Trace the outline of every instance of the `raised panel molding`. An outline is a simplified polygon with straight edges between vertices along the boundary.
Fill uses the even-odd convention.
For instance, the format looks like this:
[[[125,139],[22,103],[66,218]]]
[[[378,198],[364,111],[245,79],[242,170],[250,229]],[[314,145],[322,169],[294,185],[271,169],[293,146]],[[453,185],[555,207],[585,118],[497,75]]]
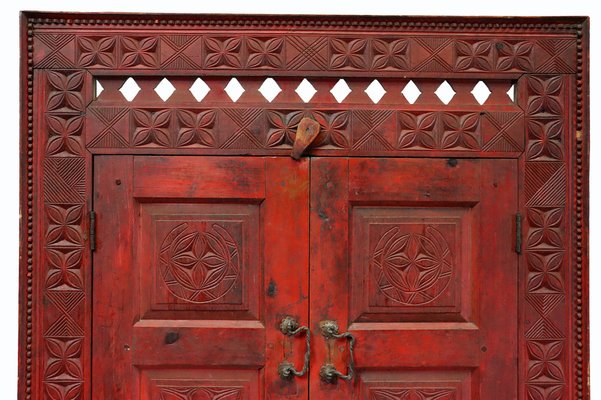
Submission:
[[[474,262],[463,249],[476,245],[475,238],[471,233],[477,226],[473,212],[469,207],[436,207],[421,203],[421,207],[391,207],[357,206],[352,209],[352,238],[350,272],[353,290],[351,301],[351,317],[353,321],[362,322],[394,321],[415,322],[447,321],[464,322],[472,320],[469,304],[473,295]]]
[[[519,293],[520,299],[519,400],[588,399],[589,336],[588,331],[588,20],[575,18],[536,19],[478,18],[318,17],[77,15],[44,13],[25,13],[22,26],[22,60],[21,199],[19,399],[87,400],[92,394],[90,330],[91,262],[87,224],[91,201],[92,153],[139,153],[260,154],[287,155],[300,117],[310,115],[319,121],[322,132],[315,145],[322,154],[348,156],[500,156],[519,158],[523,190],[520,201],[524,224]],[[370,77],[377,75],[390,78],[448,76],[463,78],[517,79],[516,107],[497,107],[493,110],[399,106],[293,108],[290,104],[260,107],[243,104],[239,107],[98,103],[94,98],[94,74],[134,76],[144,71],[167,74],[293,76]],[[258,377],[252,375],[242,387],[256,394],[232,394],[240,387],[221,388],[206,382],[201,384],[161,383],[165,400],[172,392],[177,399],[244,398],[258,394]],[[375,383],[367,399],[448,399],[464,396],[445,383],[409,387]],[[274,29],[295,31],[276,35]]]
[[[176,315],[180,320],[195,319],[213,320],[234,319],[259,319],[260,291],[253,282],[259,281],[263,273],[259,257],[260,250],[256,238],[260,237],[259,207],[255,204],[223,204],[172,202],[166,203],[148,198],[140,206],[140,227],[137,232],[139,243],[136,250],[136,260],[148,260],[135,263],[135,277],[139,280],[142,320],[162,318],[173,319]]]

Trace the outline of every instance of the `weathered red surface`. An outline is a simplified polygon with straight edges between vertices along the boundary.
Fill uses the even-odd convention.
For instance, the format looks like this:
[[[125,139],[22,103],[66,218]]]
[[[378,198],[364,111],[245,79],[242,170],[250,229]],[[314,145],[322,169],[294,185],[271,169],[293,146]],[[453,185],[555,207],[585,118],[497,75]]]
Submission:
[[[332,319],[338,321],[342,330],[351,332],[357,339],[355,359],[360,371],[354,384],[340,382],[336,385],[311,385],[311,394],[317,398],[325,398],[330,394],[363,398],[387,398],[400,391],[437,393],[442,398],[515,398],[517,394],[517,289],[518,255],[513,252],[514,217],[518,202],[516,182],[518,163],[514,160],[457,160],[341,159],[319,158],[312,161],[311,314],[313,322]],[[333,345],[328,350],[317,348],[317,360],[331,360],[342,370],[348,362],[347,350]],[[314,367],[313,381],[319,379]]]
[[[20,399],[331,399],[588,399],[588,19],[583,17],[525,18],[160,15],[25,13],[22,18],[22,201],[20,311]],[[322,338],[318,324],[328,318],[356,337],[354,380],[327,384],[320,380],[319,368],[329,362],[345,374],[351,357],[346,341]],[[278,375],[278,365],[284,360],[302,368],[305,338],[283,336],[278,324],[287,315],[312,329],[310,374],[283,382]],[[298,162],[289,158],[303,117],[317,120],[320,132]],[[267,77],[274,78],[281,91],[268,101],[259,90]],[[140,92],[128,102],[119,89],[132,76]],[[302,100],[296,89],[305,78],[316,90],[311,100]],[[456,94],[448,102],[440,100],[436,91],[445,80]],[[489,90],[490,96],[481,104],[471,92],[481,80]],[[351,91],[340,101],[330,92],[343,78]],[[200,76],[209,90],[202,99],[189,90]],[[165,77],[174,89],[165,100],[154,89]],[[234,77],[245,91],[234,100],[226,90]],[[516,254],[516,213],[522,215],[521,253]],[[411,82],[421,93],[413,100],[403,92]],[[95,214],[96,232],[90,232],[92,210]],[[380,84],[384,92],[367,95]]]

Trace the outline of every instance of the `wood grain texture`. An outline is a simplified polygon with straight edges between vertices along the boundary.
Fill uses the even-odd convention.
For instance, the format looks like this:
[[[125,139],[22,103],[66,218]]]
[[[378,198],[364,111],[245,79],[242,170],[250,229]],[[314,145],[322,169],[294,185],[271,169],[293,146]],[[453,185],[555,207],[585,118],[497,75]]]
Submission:
[[[526,209],[525,264],[522,287],[526,301],[522,303],[523,313],[523,339],[521,363],[527,396],[551,396],[566,397],[568,385],[567,370],[567,341],[569,325],[567,301],[573,289],[566,283],[571,267],[566,257],[567,248],[572,221],[567,217],[568,189],[565,170],[568,163],[567,154],[571,145],[567,139],[567,132],[571,129],[566,118],[567,96],[571,80],[561,76],[529,76],[524,97],[528,117],[527,130],[527,143],[524,164],[526,176],[535,178],[526,179],[524,200]],[[539,368],[548,364],[550,368]]]
[[[189,381],[184,371],[214,369],[226,380],[235,381],[239,374],[255,371],[253,389],[247,387],[236,392],[220,392],[220,382],[210,374],[204,379],[215,388],[172,386],[160,397],[183,396],[239,396],[246,399],[295,397],[307,398],[307,379],[282,381],[277,374],[278,365],[285,360],[300,365],[304,352],[302,340],[284,335],[277,329],[284,316],[292,316],[305,325],[308,320],[308,161],[296,162],[288,158],[220,158],[100,156],[95,161],[95,210],[98,216],[98,244],[95,252],[93,338],[94,399],[130,397],[143,398],[148,389],[143,383],[148,373],[169,376],[172,380]],[[158,178],[160,191],[148,186],[154,176]]]
[[[356,381],[361,382],[363,370],[386,371],[390,368],[440,368],[453,371],[472,368],[472,390],[474,398],[517,397],[517,287],[518,257],[512,250],[513,218],[518,205],[517,186],[517,162],[509,160],[460,160],[455,164],[445,160],[351,159],[338,161],[327,158],[313,159],[312,172],[317,175],[312,184],[312,231],[311,312],[320,320],[333,319],[356,337],[355,362],[359,372]],[[330,391],[354,396],[357,383],[339,382],[335,385],[312,385],[312,396],[324,399]],[[344,372],[349,354],[330,342],[322,362],[333,362]],[[375,295],[382,291],[386,297],[378,301]],[[350,277],[341,283],[339,276]],[[326,302],[320,293],[328,293]],[[351,243],[341,238],[353,238]]]
[[[24,13],[21,22],[21,128],[21,223],[19,395],[22,399],[92,399],[92,270],[88,238],[88,214],[92,206],[93,159],[100,154],[243,156],[289,155],[295,121],[308,114],[319,120],[323,133],[309,152],[310,156],[510,158],[519,160],[519,207],[525,222],[518,288],[519,376],[518,399],[588,399],[588,169],[589,142],[588,81],[588,19],[580,17],[527,18],[279,16],[78,14],[74,13]],[[449,396],[468,397],[467,388],[475,383],[459,375],[439,387],[403,374],[391,374],[389,388],[362,390],[362,396]],[[230,393],[215,391],[201,371],[188,375],[195,382],[186,391],[163,392],[173,396],[237,395],[237,387],[256,392],[267,375],[243,375]],[[256,92],[266,76],[273,76],[283,90],[271,105]],[[188,94],[189,85],[198,73],[213,87],[201,105]],[[116,94],[127,76],[135,76],[143,91],[129,104]],[[146,393],[181,384],[174,377],[182,371],[147,378]],[[319,90],[310,104],[300,103],[294,89],[305,76]],[[234,106],[221,89],[236,76],[247,90]],[[362,92],[376,76],[388,91],[376,106]],[[339,78],[345,78],[354,90],[342,103],[336,103],[329,91]],[[448,106],[439,102],[433,92],[442,80],[448,80],[457,93]],[[469,91],[481,79],[493,92],[483,106],[475,102]],[[166,103],[152,89],[166,75],[177,89]],[[423,92],[415,104],[409,104],[399,92],[411,78]],[[504,93],[510,84],[516,84],[516,100],[510,105]],[[288,357],[301,357],[302,345],[292,340]],[[438,296],[431,306],[453,308],[451,300]],[[96,97],[94,86],[97,79],[106,89]],[[313,363],[325,354],[315,345]],[[418,233],[410,230],[403,234],[415,239]],[[454,318],[464,318],[460,308]],[[386,313],[374,313],[385,320]]]

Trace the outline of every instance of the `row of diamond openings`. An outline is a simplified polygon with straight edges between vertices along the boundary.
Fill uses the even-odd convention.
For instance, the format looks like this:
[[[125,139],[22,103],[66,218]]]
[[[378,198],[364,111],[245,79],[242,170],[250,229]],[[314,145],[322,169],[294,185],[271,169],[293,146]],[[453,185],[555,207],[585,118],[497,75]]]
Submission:
[[[460,85],[464,89],[471,89],[471,95],[478,104],[484,105],[492,94],[488,84],[481,80],[455,83],[444,80],[438,80],[433,83],[431,79],[427,84],[417,79],[404,82],[400,88],[400,94],[410,104],[415,104],[423,93],[420,87],[427,86],[427,90],[432,91],[440,103],[447,105],[451,102],[457,93],[453,86]],[[326,87],[321,79],[318,87],[322,90],[328,90],[338,103],[343,103],[353,91],[358,90],[364,92],[373,104],[378,104],[386,93],[389,80],[352,80],[339,79],[335,82],[329,79]],[[196,78],[188,88],[189,91],[197,102],[202,102],[212,90],[222,90],[232,102],[238,102],[241,97],[249,88],[245,88],[245,82],[233,77],[218,89],[209,85],[201,78]],[[251,85],[253,90],[257,90],[266,101],[273,102],[283,90],[274,78],[267,78],[261,81],[260,87],[255,84]],[[128,77],[118,90],[126,101],[131,102],[135,100],[141,90],[137,80],[147,79],[143,77]],[[305,103],[311,102],[319,90],[305,77],[294,89],[297,99]],[[168,101],[178,89],[173,84],[171,79],[165,77],[160,80],[153,89],[163,102]],[[505,82],[503,89],[507,88],[503,95],[507,103],[514,102],[515,85],[511,82]],[[96,80],[96,97],[100,96],[104,89],[102,80]],[[289,79],[284,78],[288,84]]]

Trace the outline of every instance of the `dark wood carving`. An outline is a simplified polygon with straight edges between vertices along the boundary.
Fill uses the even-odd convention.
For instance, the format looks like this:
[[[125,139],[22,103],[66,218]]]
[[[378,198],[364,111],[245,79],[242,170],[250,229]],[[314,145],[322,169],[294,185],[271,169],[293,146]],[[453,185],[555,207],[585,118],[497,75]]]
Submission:
[[[320,133],[306,153],[311,156],[504,158],[517,160],[519,167],[519,210],[524,220],[519,282],[518,399],[531,400],[588,399],[588,153],[588,18],[473,18],[186,15],[115,15],[27,13],[22,16],[21,197],[21,226],[19,399],[92,399],[91,342],[92,274],[88,224],[92,203],[92,162],[96,154],[289,156],[301,118],[310,116],[320,124]],[[380,281],[389,292],[390,314],[438,299],[441,305],[457,274],[449,232],[438,231],[434,220],[427,233],[403,232],[392,226],[375,241],[372,261],[381,269]],[[181,301],[199,309],[229,292],[228,282],[237,279],[237,257],[240,245],[220,223],[202,227],[174,226],[171,237],[165,237],[164,275]],[[223,249],[219,293],[190,294],[185,285],[197,290],[203,282],[202,251],[197,249],[196,274],[188,280],[175,276],[168,265],[177,265],[177,255],[166,248],[181,236],[179,229],[198,236],[209,236]],[[467,398],[470,384],[463,374],[448,382],[435,375],[425,383],[411,383],[413,378],[392,372],[384,384],[368,374],[359,391],[369,399],[437,398]],[[259,377],[244,371],[245,380],[216,387],[202,374],[188,378],[187,386],[166,376],[152,376],[143,376],[143,394],[165,398],[241,398],[260,391]],[[422,249],[416,241],[434,241],[425,255],[445,261],[434,282],[427,271],[411,282],[427,297],[407,296],[382,265],[385,251],[393,239],[405,247],[409,265]],[[269,102],[258,91],[267,77],[272,77],[282,90]],[[295,90],[305,77],[317,91],[309,102],[302,101]],[[130,76],[141,87],[131,102],[118,91]],[[342,77],[352,90],[340,103],[329,91]],[[488,99],[481,105],[470,92],[480,80],[491,90]],[[189,90],[199,76],[211,88],[200,101]],[[454,97],[445,105],[435,93],[445,80],[454,89]],[[161,99],[154,89],[166,77],[175,89],[167,100]],[[224,90],[233,77],[245,90],[235,102]],[[386,91],[376,102],[365,91],[375,79]],[[411,81],[422,93],[412,102],[402,92]],[[371,314],[371,305],[351,312]]]
[[[572,222],[567,213],[567,163],[568,131],[572,128],[566,119],[566,109],[569,80],[562,76],[542,76],[534,75],[528,77],[526,86],[527,142],[525,161],[525,183],[524,198],[526,210],[525,264],[527,271],[524,308],[524,328],[523,337],[525,342],[526,356],[522,361],[526,378],[526,393],[532,398],[566,398],[568,383],[567,340],[569,328],[566,303],[570,289],[567,276],[568,264],[566,250],[569,242],[567,233]]]
[[[43,197],[38,198],[42,213],[38,214],[38,229],[42,251],[39,256],[40,267],[37,279],[40,296],[38,335],[34,344],[40,347],[38,366],[41,376],[38,385],[42,398],[62,399],[83,397],[89,381],[87,367],[89,360],[89,322],[88,318],[90,257],[87,247],[87,217],[89,210],[89,184],[87,168],[90,159],[83,142],[86,104],[90,99],[86,87],[91,82],[88,74],[82,70],[35,71],[36,81],[40,83],[39,97],[42,103],[37,110],[38,114],[35,142],[38,146],[41,166],[38,170]]]
[[[297,27],[309,26],[340,30],[340,33],[305,34],[299,31],[283,36],[264,34],[232,34],[228,31],[218,34],[209,30],[201,33],[189,29],[203,20],[173,22],[188,29],[180,34],[164,34],[156,32],[109,35],[101,27],[112,22],[99,20],[83,32],[73,25],[67,30],[50,28],[48,33],[34,36],[34,66],[38,68],[59,68],[197,70],[258,70],[317,72],[351,71],[356,72],[479,72],[576,73],[577,40],[570,32],[574,27],[569,24],[549,24],[546,29],[525,23],[521,29],[536,31],[526,37],[518,35],[515,39],[492,35],[490,31],[505,32],[520,28],[520,24],[464,22],[432,22],[417,23],[397,19],[374,21],[368,25],[364,21],[363,29],[352,29],[360,26],[359,21],[328,21],[321,18],[308,21],[283,19],[270,25]],[[446,24],[445,29],[463,29],[478,33],[477,39],[455,39],[452,35],[422,33],[432,28],[437,29]],[[216,21],[205,21],[217,28],[243,29],[245,25],[254,25],[252,19],[235,21],[231,17]],[[565,35],[549,38],[543,35],[547,30]],[[115,25],[128,25],[124,20],[115,20]],[[352,30],[362,31],[360,38],[352,34]],[[394,31],[408,31],[402,35]]]

